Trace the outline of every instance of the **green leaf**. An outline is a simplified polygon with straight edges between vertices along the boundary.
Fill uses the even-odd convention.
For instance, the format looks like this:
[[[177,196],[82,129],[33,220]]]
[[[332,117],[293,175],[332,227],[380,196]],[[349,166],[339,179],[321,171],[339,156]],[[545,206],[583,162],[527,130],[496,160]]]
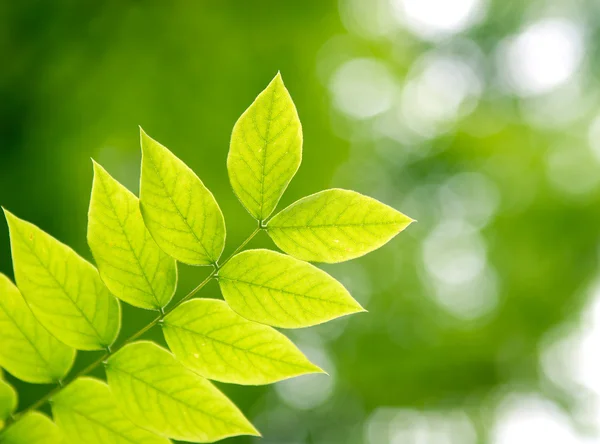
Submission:
[[[267,232],[278,247],[287,253],[303,260],[317,262],[336,263],[362,256],[382,246],[413,222],[411,218],[376,200],[353,191],[338,189],[329,189],[301,199],[274,216],[268,224]]]
[[[166,148],[151,138],[141,129],[142,165],[140,200],[141,210],[145,224],[156,242],[167,254],[184,263],[195,265],[208,265],[216,263],[223,251],[225,239],[225,222],[221,211],[213,195],[191,169]]]
[[[316,325],[341,316],[365,310],[350,295],[340,283],[323,271],[312,265],[283,254],[268,250],[247,250],[235,256],[219,270],[219,283],[225,299],[236,312],[247,319],[265,324],[283,328],[298,328]]]
[[[119,409],[108,386],[103,382],[93,378],[79,378],[52,399],[52,413],[57,424],[69,441],[73,443],[98,444],[167,444],[171,442],[166,438],[160,437],[137,426],[128,419]]]
[[[9,418],[15,411],[17,407],[18,399],[17,394],[13,387],[5,381],[0,379],[0,422],[2,422]]]
[[[159,248],[146,228],[139,209],[139,203],[137,197],[109,175],[103,167],[94,162],[94,178],[88,218],[88,243],[98,266],[100,275],[109,290],[120,299],[134,306],[147,309],[160,309],[167,305],[173,296],[177,285],[177,273],[176,262]]]
[[[78,255],[73,250],[30,223],[18,218],[4,209],[9,226],[12,252],[16,281],[23,296],[38,320],[50,333],[65,344],[80,350],[93,350],[105,348],[113,343],[117,336],[120,328],[120,304],[109,292],[101,280],[96,268]]]
[[[67,375],[74,361],[75,350],[63,344],[53,337],[36,319],[15,285],[4,275],[0,273],[0,343],[0,365],[17,378],[30,383],[50,383],[59,381]]]
[[[231,184],[237,197],[252,216],[259,221],[265,220],[272,213],[289,183],[298,169],[302,159],[302,129],[296,109],[279,73],[236,122],[233,130],[227,164]]]
[[[225,302],[212,299],[195,299],[182,304],[165,318],[162,326],[168,345],[182,364],[207,378],[230,383],[258,385],[267,384],[303,374],[323,372],[320,368],[311,363],[288,338],[270,327],[247,320],[232,311]]]
[[[33,411],[27,414],[0,433],[0,444],[63,444],[63,437],[59,429],[48,417],[38,412]]]
[[[210,442],[232,436],[243,435],[258,435],[258,433],[233,403],[207,380],[184,367],[172,354],[153,343],[142,341],[125,346],[108,360],[106,370],[110,388],[123,412],[137,425],[161,435],[176,439],[194,442]]]

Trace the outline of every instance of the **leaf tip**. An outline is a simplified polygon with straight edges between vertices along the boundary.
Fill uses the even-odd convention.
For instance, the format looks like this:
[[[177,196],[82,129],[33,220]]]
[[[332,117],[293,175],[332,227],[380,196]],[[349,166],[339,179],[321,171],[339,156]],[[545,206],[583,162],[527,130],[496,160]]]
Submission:
[[[247,430],[245,433],[248,435],[252,436],[261,437],[262,439],[262,435],[249,421],[248,424]]]
[[[277,73],[271,82],[269,86],[284,86],[283,78],[282,77],[280,69],[279,71],[278,69]]]
[[[329,376],[331,375],[327,372],[327,371],[316,365],[311,363],[312,365],[311,369],[312,369],[311,373],[314,374],[323,374]]]
[[[142,149],[143,150],[146,143],[153,140],[144,130],[141,126],[139,126],[140,134],[140,142]]]
[[[11,223],[10,222],[18,219],[15,215],[3,206],[1,206],[2,210],[7,221],[7,222]]]

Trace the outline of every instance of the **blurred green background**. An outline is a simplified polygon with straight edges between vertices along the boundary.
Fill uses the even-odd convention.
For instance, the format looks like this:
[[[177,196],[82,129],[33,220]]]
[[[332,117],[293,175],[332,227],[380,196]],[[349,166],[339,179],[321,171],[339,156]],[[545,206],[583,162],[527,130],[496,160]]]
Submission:
[[[598,78],[600,5],[596,0],[373,0],[98,2],[22,0],[0,3],[0,205],[36,224],[91,260],[86,241],[86,217],[92,177],[91,156],[137,194],[139,177],[138,124],[193,168],[215,195],[226,217],[228,254],[253,230],[255,223],[237,201],[230,188],[225,165],[231,128],[242,112],[280,69],[298,109],[304,128],[304,159],[279,208],[326,187],[348,187],[380,199],[420,221],[379,251],[353,261],[323,268],[341,280],[369,312],[306,330],[286,332],[331,375],[306,376],[269,387],[222,386],[264,434],[261,440],[238,438],[227,443],[302,444],[554,444],[600,444],[600,292],[598,262],[600,225],[600,82]],[[122,339],[155,315],[125,306]],[[180,265],[180,297],[194,287],[209,271]],[[12,276],[8,234],[3,220],[0,233],[0,271]],[[8,377],[20,391],[23,408],[50,388],[24,384]],[[263,234],[250,245],[275,248]],[[77,367],[94,359],[94,353],[79,353]],[[219,288],[213,283],[202,294],[217,297]],[[159,330],[147,336],[162,343]]]

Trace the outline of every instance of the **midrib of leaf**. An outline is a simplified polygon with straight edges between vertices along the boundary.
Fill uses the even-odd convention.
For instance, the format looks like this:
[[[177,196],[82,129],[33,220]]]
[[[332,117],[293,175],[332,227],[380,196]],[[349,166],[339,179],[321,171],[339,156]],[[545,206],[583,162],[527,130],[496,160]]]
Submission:
[[[162,185],[166,192],[166,194],[178,213],[185,223],[194,237],[198,242],[204,251],[204,253],[209,260],[214,263],[216,262],[208,252],[201,239],[199,238],[194,230],[189,223],[187,219],[183,214],[174,200],[172,194],[166,186],[165,182],[156,165],[154,159],[151,154],[149,157],[153,168],[160,180]],[[204,213],[203,226],[204,228],[206,221],[206,211]]]
[[[272,115],[275,99],[275,87],[271,94],[271,99],[270,103],[266,129],[265,133],[263,151],[262,173],[261,175],[260,212],[260,220],[263,216],[264,200],[265,200],[264,191],[265,171],[267,155],[267,148],[269,144],[269,137],[272,120]],[[252,116],[252,120],[254,124],[256,131],[260,135],[256,119],[256,110]]]
[[[371,223],[344,223],[340,224],[336,223],[326,224],[317,224],[313,225],[309,223],[305,225],[289,225],[275,226],[267,227],[270,229],[278,229],[282,230],[287,229],[306,229],[317,228],[340,227],[353,227],[360,226],[358,227],[376,226],[395,225],[403,223],[401,222],[375,222]]]
[[[182,330],[187,331],[193,334],[210,340],[224,345],[228,347],[272,361],[277,362],[299,368],[304,369],[310,368],[304,366],[279,359],[273,357],[260,354],[251,350],[245,349],[224,341],[220,340],[208,335],[210,333],[199,333],[186,327],[181,326],[173,324],[165,323],[165,325]],[[237,340],[241,341],[247,339],[255,334],[253,334],[242,338]],[[243,325],[242,323],[223,327],[224,328],[228,328],[232,327],[236,325]],[[221,357],[225,362],[227,361]]]
[[[71,377],[68,382],[59,385],[21,412],[16,414],[6,422],[4,431],[10,425],[16,422],[30,412],[39,408],[80,377],[84,376],[96,369],[100,365],[115,353],[136,340],[149,330],[160,322],[166,316],[182,304],[191,298],[207,284],[218,272],[216,267],[206,278],[185,296],[158,316],[148,324],[133,334],[121,344],[106,352],[95,361]],[[234,251],[230,256],[225,259],[221,265],[222,267],[245,247],[263,228],[257,227]]]
[[[100,179],[100,181],[109,201],[111,210],[113,213],[126,240],[140,270],[146,282],[157,305],[157,309],[161,307],[161,305],[155,292],[153,287],[150,282],[142,265],[140,259],[135,251],[123,224],[116,211],[115,206],[112,199],[112,195],[108,191],[105,184],[103,179]],[[160,263],[160,257],[159,260]]]
[[[79,313],[85,320],[96,334],[96,338],[100,340],[104,340],[102,336],[98,331],[92,322],[88,317],[80,308],[70,296],[63,285],[56,277],[52,272],[50,268],[44,263],[27,241],[19,230],[15,230],[18,232],[22,239],[25,239],[25,243],[34,256],[40,264],[52,278],[61,290],[66,297],[72,304],[76,308]],[[66,270],[67,266],[67,262],[65,262],[65,274],[68,274]]]
[[[197,406],[192,405],[185,401],[174,397],[172,393],[167,392],[148,382],[140,378],[132,373],[119,368],[118,366],[112,366],[111,368],[115,371],[125,374],[134,379],[138,381],[148,387],[164,395],[176,402],[180,404],[204,415],[210,418],[214,421],[220,421],[220,422],[238,427],[240,427],[240,424],[233,422],[227,420],[217,416],[202,409]],[[146,368],[145,370],[150,370],[158,366]],[[200,375],[196,375],[200,377]]]
[[[14,321],[2,303],[0,298],[0,307],[2,310],[12,322],[29,344],[30,344],[36,353],[40,358],[46,365],[49,370],[53,370],[53,368],[50,364],[44,357],[25,332],[21,328],[18,323]],[[29,309],[29,307],[26,308]],[[43,328],[45,327],[40,327]]]
[[[253,286],[287,294],[289,294],[299,298],[304,298],[316,300],[323,302],[328,303],[335,305],[349,307],[353,307],[352,305],[337,301],[333,301],[295,292],[278,288],[256,283],[251,282],[235,278],[228,278],[221,276],[218,279],[245,284],[249,286]],[[312,288],[307,291],[310,291],[314,288]]]
[[[129,442],[133,444],[139,444],[139,442],[131,439],[120,432],[99,421],[74,408],[71,408],[65,405],[61,405],[62,409],[68,410],[84,418],[89,421],[94,423],[100,426],[104,429],[109,431],[116,435],[121,437]]]

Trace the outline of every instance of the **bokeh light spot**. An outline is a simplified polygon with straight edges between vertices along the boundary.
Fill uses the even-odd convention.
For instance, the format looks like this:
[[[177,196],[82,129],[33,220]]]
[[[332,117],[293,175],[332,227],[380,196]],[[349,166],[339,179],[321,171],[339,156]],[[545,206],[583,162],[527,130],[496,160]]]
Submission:
[[[333,97],[334,105],[341,111],[351,117],[358,119],[365,119],[376,116],[389,109],[392,105],[396,88],[393,77],[386,66],[381,62],[374,59],[361,58],[351,60],[343,64],[334,74],[331,80],[330,87]]]

